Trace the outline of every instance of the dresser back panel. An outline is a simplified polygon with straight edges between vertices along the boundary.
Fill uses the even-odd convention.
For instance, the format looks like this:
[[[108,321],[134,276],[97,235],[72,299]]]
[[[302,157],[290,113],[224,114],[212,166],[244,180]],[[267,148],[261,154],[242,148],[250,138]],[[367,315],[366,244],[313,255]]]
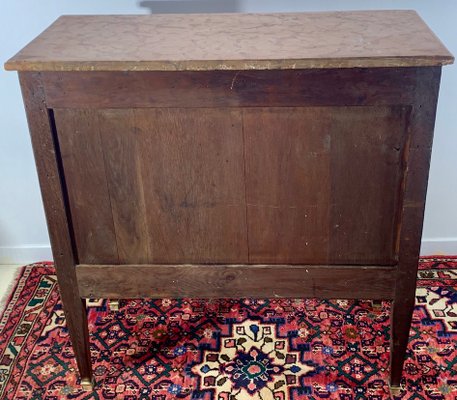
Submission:
[[[408,106],[332,107],[277,107],[84,109],[53,109],[53,115],[62,162],[78,262],[86,264],[184,263],[361,264],[393,265],[396,261],[396,240],[399,223],[396,209],[400,201],[403,172],[406,155]]]
[[[83,263],[210,262],[248,262],[247,246],[242,132],[240,110],[204,109],[119,109],[94,111],[74,110],[55,110],[55,117],[79,259]],[[80,120],[87,120],[82,130]]]

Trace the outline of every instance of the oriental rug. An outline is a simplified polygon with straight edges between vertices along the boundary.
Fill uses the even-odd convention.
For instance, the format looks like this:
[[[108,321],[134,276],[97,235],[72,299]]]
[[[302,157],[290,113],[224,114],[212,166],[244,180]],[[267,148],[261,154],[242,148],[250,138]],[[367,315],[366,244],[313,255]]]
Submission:
[[[0,321],[0,398],[19,400],[95,399],[156,400],[300,400],[305,399],[378,400],[391,398],[388,386],[389,332],[390,303],[373,304],[369,301],[298,299],[244,299],[208,301],[196,299],[122,300],[119,311],[110,311],[105,300],[87,301],[92,360],[97,384],[93,392],[83,391],[79,383],[73,352],[66,327],[52,263],[38,263],[23,268]],[[457,399],[457,257],[429,257],[421,260],[415,308],[400,399]]]

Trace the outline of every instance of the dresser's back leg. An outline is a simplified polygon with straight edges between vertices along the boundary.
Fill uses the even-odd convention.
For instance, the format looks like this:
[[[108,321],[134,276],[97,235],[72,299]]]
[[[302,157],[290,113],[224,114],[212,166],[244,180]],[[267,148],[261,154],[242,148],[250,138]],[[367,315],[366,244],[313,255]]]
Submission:
[[[398,390],[400,387],[403,369],[409,337],[410,327],[414,305],[414,292],[411,294],[406,294],[402,295],[397,293],[396,297],[392,303],[391,324],[391,333],[390,378],[390,386],[392,391]]]
[[[61,167],[60,152],[54,125],[52,112],[46,106],[44,91],[40,73],[30,72],[20,73],[20,81],[32,142],[43,201],[56,269],[59,287],[67,324],[81,378],[81,384],[88,388],[92,383],[92,373],[89,346],[89,341],[86,308],[84,303],[80,296],[76,278],[75,266],[77,262],[72,234],[71,220],[66,201],[66,194],[65,181]]]

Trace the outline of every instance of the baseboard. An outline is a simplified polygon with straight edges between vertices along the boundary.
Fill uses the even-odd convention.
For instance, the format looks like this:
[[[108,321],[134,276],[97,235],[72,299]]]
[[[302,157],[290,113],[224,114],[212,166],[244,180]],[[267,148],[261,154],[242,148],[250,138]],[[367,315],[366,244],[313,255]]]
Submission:
[[[424,238],[422,242],[420,254],[424,256],[429,255],[457,255],[457,237],[455,238],[432,238],[428,239]]]
[[[40,261],[50,261],[53,259],[51,249],[49,245],[37,245],[35,246],[27,246],[5,247],[0,247],[0,264],[27,264]]]
[[[50,246],[44,245],[40,246],[28,246],[6,247],[0,247],[0,264],[26,264],[41,261],[49,261],[53,259]],[[431,239],[423,239],[420,254],[423,255],[457,255],[457,238],[435,238]]]

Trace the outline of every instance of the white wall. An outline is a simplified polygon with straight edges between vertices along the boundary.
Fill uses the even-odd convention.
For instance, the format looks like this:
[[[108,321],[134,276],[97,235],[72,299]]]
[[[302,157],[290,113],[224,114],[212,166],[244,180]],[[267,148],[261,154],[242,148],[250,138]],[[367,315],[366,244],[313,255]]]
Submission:
[[[457,0],[432,1],[428,0],[210,0],[156,1],[116,0],[105,1],[98,0],[22,0],[5,2],[0,6],[0,61],[4,61],[12,55],[62,14],[107,14],[163,12],[255,12],[375,9],[416,9],[447,46],[453,54],[457,55]],[[0,70],[0,263],[23,263],[51,258],[48,237],[30,143],[16,74]],[[443,68],[442,89],[440,96],[424,229],[422,254],[443,253],[457,255],[457,66]]]

